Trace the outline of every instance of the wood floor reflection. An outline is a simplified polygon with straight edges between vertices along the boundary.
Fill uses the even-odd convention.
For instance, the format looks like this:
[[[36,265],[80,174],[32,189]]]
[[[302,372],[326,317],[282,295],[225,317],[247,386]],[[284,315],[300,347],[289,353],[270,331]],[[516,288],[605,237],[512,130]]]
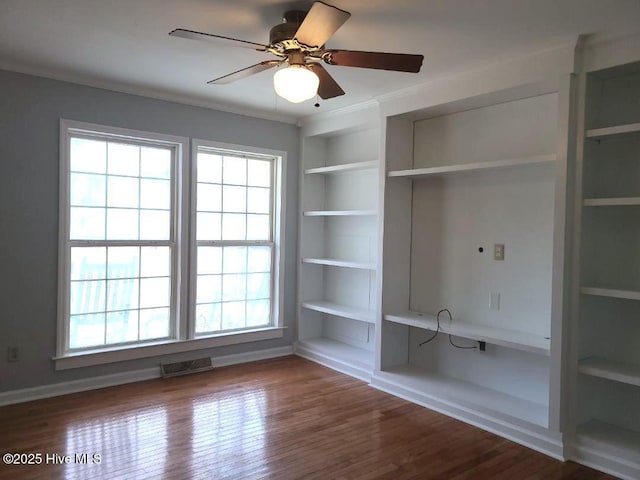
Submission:
[[[574,463],[562,463],[501,438],[374,389],[364,383],[294,356],[229,367],[173,379],[154,380],[0,408],[0,453],[42,454],[40,465],[0,465],[0,479],[52,480],[57,479],[275,479],[519,479],[601,479],[612,478]],[[71,456],[69,464],[56,464],[64,454]],[[99,455],[99,464],[92,455]]]

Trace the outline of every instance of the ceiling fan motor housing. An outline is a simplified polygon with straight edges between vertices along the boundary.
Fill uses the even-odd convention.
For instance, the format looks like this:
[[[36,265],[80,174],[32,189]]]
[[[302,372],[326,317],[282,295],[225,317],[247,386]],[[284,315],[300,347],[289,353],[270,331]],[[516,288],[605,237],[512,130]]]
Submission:
[[[283,17],[284,23],[277,25],[270,29],[269,44],[274,45],[293,39],[300,25],[308,12],[298,10],[286,11]]]

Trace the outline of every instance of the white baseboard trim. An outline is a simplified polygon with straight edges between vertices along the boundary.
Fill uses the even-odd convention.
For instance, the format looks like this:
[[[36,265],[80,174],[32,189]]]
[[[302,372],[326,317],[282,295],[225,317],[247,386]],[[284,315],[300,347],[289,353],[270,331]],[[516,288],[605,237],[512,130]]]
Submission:
[[[4,392],[0,392],[0,406],[20,403],[91,390],[158,378],[162,375],[159,366],[149,368],[59,383]],[[215,367],[219,367],[285,356],[293,354],[293,346],[282,347],[255,351],[251,352],[217,357],[212,357],[212,363]]]
[[[0,393],[0,406],[25,402],[91,390],[130,383],[152,379],[159,378],[161,374],[159,366],[150,368],[76,380],[4,392]]]
[[[295,355],[299,356],[337,371],[369,383],[371,382],[372,375],[372,371],[334,358],[302,345],[297,344],[295,348]]]
[[[261,350],[238,354],[210,358],[214,367],[219,367],[251,362],[291,355],[294,353],[293,346],[281,347]]]
[[[635,459],[626,458],[596,449],[592,447],[580,446],[575,445],[570,450],[569,459],[589,467],[606,473],[624,480],[636,480],[640,479],[640,455],[636,455]]]

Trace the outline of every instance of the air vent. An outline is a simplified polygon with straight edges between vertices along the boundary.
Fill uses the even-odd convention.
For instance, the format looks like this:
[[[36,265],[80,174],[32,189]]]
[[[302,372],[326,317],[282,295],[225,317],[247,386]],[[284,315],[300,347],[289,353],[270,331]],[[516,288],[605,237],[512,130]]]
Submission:
[[[210,357],[201,358],[192,360],[173,363],[161,364],[162,377],[167,378],[211,370],[214,368]]]

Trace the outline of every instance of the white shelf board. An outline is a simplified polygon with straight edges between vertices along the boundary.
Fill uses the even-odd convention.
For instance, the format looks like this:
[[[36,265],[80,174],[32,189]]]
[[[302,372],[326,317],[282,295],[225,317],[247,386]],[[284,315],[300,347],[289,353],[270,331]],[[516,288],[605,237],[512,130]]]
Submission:
[[[499,414],[517,418],[546,428],[548,424],[549,409],[546,405],[536,403],[523,399],[479,385],[434,373],[410,364],[406,364],[387,369],[383,372],[383,376],[392,377],[395,383],[412,390],[431,397],[441,397],[475,406],[486,411],[500,412]]]
[[[602,452],[629,459],[640,465],[640,432],[633,431],[596,420],[591,420],[577,428],[578,441],[585,446],[594,448]]]
[[[374,365],[374,352],[340,342],[335,340],[321,337],[306,339],[298,341],[299,346],[309,351],[314,352],[352,366],[363,369],[372,370]]]
[[[374,312],[365,309],[342,305],[337,303],[321,300],[317,301],[303,301],[301,305],[304,308],[311,310],[344,318],[371,323],[375,323]]]
[[[361,262],[346,261],[327,258],[303,258],[301,262],[308,264],[312,264],[329,266],[345,268],[350,268],[366,270],[375,270],[377,266],[373,263]]]
[[[374,216],[377,214],[376,210],[310,210],[302,212],[304,216],[313,217],[341,216]]]
[[[583,205],[587,207],[596,206],[635,206],[640,205],[640,197],[618,197],[616,198],[594,198],[584,199]]]
[[[418,178],[466,173],[502,168],[528,166],[555,162],[557,157],[554,153],[547,155],[543,155],[483,162],[433,167],[391,171],[387,172],[387,177],[395,177]]]
[[[579,361],[579,366],[578,368],[580,373],[619,382],[636,386],[640,386],[640,366],[619,362],[597,357],[590,357]]]
[[[470,323],[455,319],[451,321],[441,317],[440,322],[440,331],[446,334],[467,338],[492,344],[539,354],[550,355],[550,340],[544,336],[501,328]],[[437,322],[435,315],[409,311],[401,314],[391,314],[383,316],[385,320],[436,332]]]
[[[587,130],[586,136],[589,138],[599,138],[616,135],[634,133],[640,132],[640,123],[635,123],[631,124],[628,124],[609,127],[592,129]]]
[[[615,289],[609,288],[595,287],[583,286],[580,290],[582,294],[588,295],[610,297],[615,298],[635,300],[640,300],[640,291],[630,290]]]
[[[345,172],[362,170],[373,169],[377,168],[379,163],[378,160],[372,160],[370,161],[358,162],[334,165],[330,166],[310,168],[304,171],[305,174],[337,174]]]

